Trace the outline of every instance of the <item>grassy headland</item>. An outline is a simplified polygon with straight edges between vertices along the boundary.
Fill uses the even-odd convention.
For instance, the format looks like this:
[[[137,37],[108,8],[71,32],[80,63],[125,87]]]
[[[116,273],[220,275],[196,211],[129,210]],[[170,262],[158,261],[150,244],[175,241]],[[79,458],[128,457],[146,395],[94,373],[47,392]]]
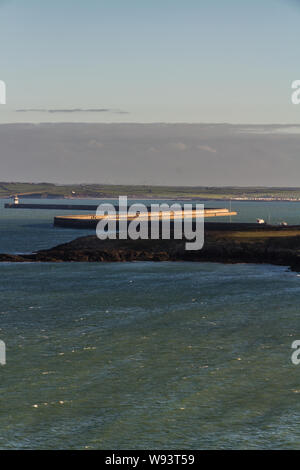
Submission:
[[[0,182],[0,198],[6,198],[16,194],[22,197],[43,198],[116,198],[120,195],[126,195],[131,198],[142,199],[203,199],[226,200],[230,199],[237,200],[300,200],[300,188],[266,187],[208,187],[200,186],[196,187],[188,186],[163,186],[141,185],[112,185],[90,184],[59,185],[50,183]]]

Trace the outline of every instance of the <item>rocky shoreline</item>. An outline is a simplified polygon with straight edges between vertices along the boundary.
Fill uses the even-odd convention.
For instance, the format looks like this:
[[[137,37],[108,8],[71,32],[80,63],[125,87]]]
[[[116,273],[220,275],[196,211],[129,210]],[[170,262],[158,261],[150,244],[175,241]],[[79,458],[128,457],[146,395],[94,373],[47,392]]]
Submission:
[[[109,240],[101,241],[95,236],[80,237],[68,243],[46,250],[42,250],[35,253],[19,255],[9,254],[0,254],[0,262],[115,262],[138,261],[181,261],[239,263],[264,263],[287,266],[296,271],[300,271],[300,228],[281,229],[277,227],[272,229],[226,230],[210,230],[205,232],[205,243],[203,249],[196,251],[185,251],[185,240]]]

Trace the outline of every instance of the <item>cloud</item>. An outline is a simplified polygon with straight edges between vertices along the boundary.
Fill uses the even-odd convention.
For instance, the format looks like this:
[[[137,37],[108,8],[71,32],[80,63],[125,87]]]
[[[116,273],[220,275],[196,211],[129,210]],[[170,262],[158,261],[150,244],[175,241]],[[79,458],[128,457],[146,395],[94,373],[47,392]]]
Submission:
[[[90,139],[92,140],[89,140],[87,144],[89,148],[94,149],[99,149],[103,147],[103,143],[94,139]]]
[[[294,124],[292,125],[267,125],[263,126],[263,125],[260,126],[258,125],[250,127],[248,125],[247,127],[243,126],[239,131],[240,133],[249,134],[299,134],[300,132],[300,125],[298,124]]]
[[[145,124],[123,123],[45,123],[36,124],[21,123],[0,125],[1,154],[0,159],[0,173],[2,181],[47,181],[61,183],[90,183],[213,186],[226,185],[253,186],[299,186],[300,162],[300,133],[281,132],[292,126],[260,126],[215,124]],[[216,158],[219,153],[223,158]]]
[[[156,147],[152,146],[148,148],[148,152],[155,153],[159,152],[159,151]]]
[[[217,150],[207,145],[199,145],[196,147],[200,150],[206,151],[210,153],[217,153]]]
[[[171,145],[175,150],[184,151],[187,149],[187,145],[185,143],[181,142],[173,142],[175,143],[171,143]]]
[[[16,112],[20,112],[24,113],[29,112],[55,113],[107,113],[109,112],[117,114],[129,114],[129,112],[116,109],[100,108],[90,108],[86,109],[82,108],[77,108],[55,109],[46,109],[44,108],[40,109],[31,108],[27,109],[17,109]]]

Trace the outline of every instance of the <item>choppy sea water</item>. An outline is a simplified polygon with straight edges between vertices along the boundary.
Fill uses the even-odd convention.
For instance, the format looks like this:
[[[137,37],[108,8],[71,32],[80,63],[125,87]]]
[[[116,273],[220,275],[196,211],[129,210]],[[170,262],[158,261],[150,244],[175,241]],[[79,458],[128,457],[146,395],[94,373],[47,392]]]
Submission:
[[[291,342],[300,338],[300,277],[283,267],[264,265],[201,263],[140,262],[136,263],[50,263],[0,264],[0,338],[7,344],[7,365],[0,367],[0,448],[5,449],[238,449],[300,448],[300,367],[291,363]],[[25,252],[52,246],[92,232],[59,229],[52,226],[53,211],[5,210],[0,202],[0,252]],[[271,212],[271,217],[300,223],[300,205],[293,203],[235,203],[240,212],[239,220],[251,220]]]

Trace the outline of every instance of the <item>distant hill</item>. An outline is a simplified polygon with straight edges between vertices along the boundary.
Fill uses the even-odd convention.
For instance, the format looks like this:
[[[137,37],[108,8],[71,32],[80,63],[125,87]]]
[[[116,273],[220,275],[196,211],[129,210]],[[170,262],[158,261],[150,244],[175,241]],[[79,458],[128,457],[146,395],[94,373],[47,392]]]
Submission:
[[[59,185],[43,182],[39,183],[9,182],[0,182],[0,198],[7,198],[11,196],[18,195],[23,198],[116,198],[122,195],[126,195],[131,198],[142,199],[205,199],[226,200],[230,199],[241,200],[300,200],[300,188],[242,187],[209,187],[169,186],[127,185],[112,185],[90,184],[64,185]]]

